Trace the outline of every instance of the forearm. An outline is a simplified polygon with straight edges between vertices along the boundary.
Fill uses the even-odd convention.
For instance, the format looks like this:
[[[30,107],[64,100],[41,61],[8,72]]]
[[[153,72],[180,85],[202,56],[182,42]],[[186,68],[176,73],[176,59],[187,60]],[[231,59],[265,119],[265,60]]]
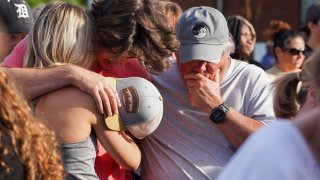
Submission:
[[[233,145],[235,148],[239,148],[241,144],[245,141],[248,136],[259,128],[263,126],[264,126],[262,122],[259,121],[245,116],[241,114],[232,108],[231,107],[227,115],[227,120],[223,122],[218,124],[219,129],[221,129],[221,130]]]
[[[123,132],[110,131],[108,130],[103,133],[95,131],[98,136],[99,140],[103,146],[114,160],[122,167],[125,169],[130,170],[134,170],[138,168],[140,164],[141,160],[141,153],[139,148],[133,140],[127,135]]]
[[[6,70],[15,81],[15,82],[26,98],[30,100],[41,95],[46,93],[63,87],[72,83],[72,77],[71,79],[72,70],[71,66],[60,66],[60,67],[44,69],[38,69],[16,68],[7,68]]]

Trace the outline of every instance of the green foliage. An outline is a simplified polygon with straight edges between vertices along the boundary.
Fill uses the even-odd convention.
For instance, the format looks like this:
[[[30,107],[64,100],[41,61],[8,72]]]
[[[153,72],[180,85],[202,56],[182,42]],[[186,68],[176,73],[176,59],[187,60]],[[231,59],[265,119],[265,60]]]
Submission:
[[[33,8],[40,4],[46,4],[55,0],[27,0],[28,4]],[[87,0],[65,0],[63,1],[78,5],[82,6],[86,6]]]

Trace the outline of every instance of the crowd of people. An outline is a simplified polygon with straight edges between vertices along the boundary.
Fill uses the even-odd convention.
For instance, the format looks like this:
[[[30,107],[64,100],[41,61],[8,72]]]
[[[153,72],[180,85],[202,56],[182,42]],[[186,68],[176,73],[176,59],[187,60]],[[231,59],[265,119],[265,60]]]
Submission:
[[[0,179],[113,179],[118,180],[143,179],[219,179],[223,180],[272,179],[320,179],[320,142],[319,95],[320,77],[317,72],[320,67],[320,53],[318,49],[320,42],[320,3],[314,3],[307,10],[305,26],[300,30],[293,29],[288,23],[278,20],[272,20],[267,30],[269,54],[265,59],[274,60],[271,64],[253,58],[253,53],[258,33],[248,19],[239,15],[225,16],[215,8],[206,6],[192,7],[183,11],[179,4],[168,0],[92,0],[86,9],[63,1],[50,2],[33,12],[25,0],[3,0],[0,4],[0,122]]]

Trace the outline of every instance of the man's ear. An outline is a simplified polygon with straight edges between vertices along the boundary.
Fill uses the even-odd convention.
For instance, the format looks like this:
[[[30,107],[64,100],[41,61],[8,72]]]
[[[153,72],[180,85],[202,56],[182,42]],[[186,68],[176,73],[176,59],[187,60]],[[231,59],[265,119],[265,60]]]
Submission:
[[[226,59],[230,58],[230,51],[225,52],[227,51],[223,51],[221,57],[221,59]]]
[[[318,105],[319,98],[319,94],[317,88],[313,85],[311,85],[308,89],[306,100],[305,104],[306,103],[309,103],[307,104],[311,107],[314,107],[317,103]]]
[[[308,29],[311,31],[314,29],[315,25],[313,22],[309,21],[307,24]]]

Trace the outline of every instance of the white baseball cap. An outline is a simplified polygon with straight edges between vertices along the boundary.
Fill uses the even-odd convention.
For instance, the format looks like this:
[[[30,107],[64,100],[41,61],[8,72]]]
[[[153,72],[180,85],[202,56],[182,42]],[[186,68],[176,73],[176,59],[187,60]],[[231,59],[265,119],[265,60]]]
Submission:
[[[118,131],[122,131],[127,130],[134,136],[139,139],[141,139],[150,134],[157,128],[161,121],[163,114],[163,99],[156,87],[150,82],[142,78],[134,77],[129,78],[108,78],[108,80],[113,87],[117,90],[122,105],[119,109],[119,113],[111,117],[105,118],[105,122],[108,128],[112,130]]]

